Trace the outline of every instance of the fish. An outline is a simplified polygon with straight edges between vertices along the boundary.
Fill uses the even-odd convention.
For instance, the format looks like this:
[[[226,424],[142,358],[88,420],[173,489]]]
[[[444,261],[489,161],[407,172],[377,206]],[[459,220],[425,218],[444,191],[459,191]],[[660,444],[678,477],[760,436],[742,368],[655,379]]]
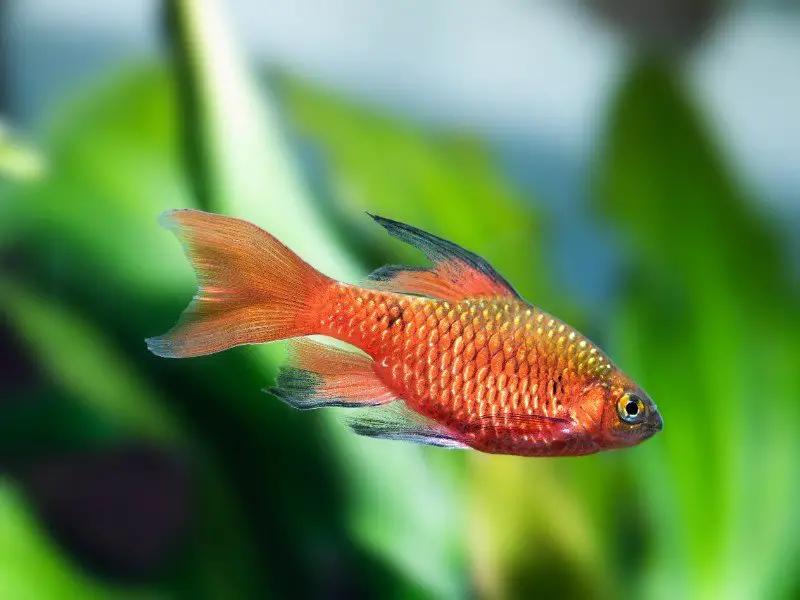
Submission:
[[[634,446],[661,431],[664,422],[652,399],[593,343],[569,325],[524,300],[486,260],[456,244],[412,226],[369,214],[388,234],[423,251],[430,263],[428,267],[387,265],[377,269],[359,285],[335,281],[314,268],[269,233],[248,221],[191,209],[164,212],[160,222],[175,233],[196,273],[199,291],[171,330],[163,335],[146,340],[149,350],[160,357],[183,358],[213,354],[239,345],[288,340],[288,361],[278,372],[275,386],[265,390],[299,410],[344,406],[344,423],[360,436],[518,456],[576,456]],[[346,347],[318,341],[320,335],[344,343]]]

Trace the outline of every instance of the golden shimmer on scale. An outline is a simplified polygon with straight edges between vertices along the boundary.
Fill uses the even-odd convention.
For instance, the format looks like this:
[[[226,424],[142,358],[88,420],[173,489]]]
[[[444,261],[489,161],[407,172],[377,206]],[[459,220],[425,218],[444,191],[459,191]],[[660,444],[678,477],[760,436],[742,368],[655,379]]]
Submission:
[[[524,301],[483,259],[445,240],[404,224],[375,217],[391,234],[422,249],[434,265],[430,268],[387,266],[376,271],[364,287],[335,282],[316,271],[270,235],[247,222],[195,211],[174,211],[166,216],[167,224],[177,231],[197,272],[201,290],[176,327],[162,337],[148,340],[151,350],[162,356],[185,357],[214,352],[242,343],[254,343],[319,334],[340,340],[360,349],[364,355],[301,339],[291,342],[289,365],[280,372],[276,388],[268,390],[298,409],[336,406],[359,408],[347,421],[358,434],[497,453],[537,456],[577,455],[634,445],[662,429],[661,417],[651,399],[592,343],[568,325]]]
[[[575,421],[580,415],[566,409],[591,381],[598,380],[612,384],[614,366],[600,350],[569,326],[522,301],[499,297],[468,299],[453,303],[446,301],[375,291],[338,283],[325,303],[334,308],[331,313],[320,318],[320,333],[345,341],[364,350],[369,355],[382,357],[375,367],[383,379],[415,410],[461,432],[472,440],[473,446],[490,451],[509,450],[509,434],[514,433],[513,447],[528,446],[531,452],[544,445],[550,453],[560,446],[569,451],[567,443],[553,439],[535,418],[525,421],[514,416],[526,415]]]

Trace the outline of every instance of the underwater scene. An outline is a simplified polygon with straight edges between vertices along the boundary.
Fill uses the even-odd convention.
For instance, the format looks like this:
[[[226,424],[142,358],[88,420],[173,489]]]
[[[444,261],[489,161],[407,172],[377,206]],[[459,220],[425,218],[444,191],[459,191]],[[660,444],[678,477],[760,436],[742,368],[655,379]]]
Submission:
[[[193,0],[125,0],[118,3],[13,0],[0,5],[0,548],[0,598],[11,600],[114,599],[654,599],[788,599],[800,597],[800,11],[792,2],[431,0],[420,2]],[[526,418],[505,419],[497,437],[486,433],[497,407],[449,430],[432,405],[452,400],[449,373],[409,396],[372,382],[372,362],[358,354],[365,381],[334,379],[351,354],[314,355],[318,347],[284,341],[299,335],[324,335],[353,343],[326,313],[351,302],[378,312],[349,312],[353,332],[375,325],[365,351],[392,376],[392,359],[372,351],[416,317],[448,319],[449,334],[419,335],[423,360],[464,364],[463,394],[478,393],[485,376],[498,386],[485,392],[499,406],[536,399]],[[239,247],[250,227],[170,213],[185,250],[158,219],[174,209],[194,209],[251,222],[281,242],[257,261]],[[292,326],[272,308],[235,320],[220,316],[236,278],[292,307]],[[541,367],[526,351],[525,325],[571,361],[564,374],[529,389],[514,379]],[[308,265],[334,280],[377,292],[311,301]],[[197,292],[186,332],[167,333]],[[592,396],[593,385],[608,374],[607,397]],[[578,441],[572,422],[599,427]],[[493,343],[506,362],[491,362]]]

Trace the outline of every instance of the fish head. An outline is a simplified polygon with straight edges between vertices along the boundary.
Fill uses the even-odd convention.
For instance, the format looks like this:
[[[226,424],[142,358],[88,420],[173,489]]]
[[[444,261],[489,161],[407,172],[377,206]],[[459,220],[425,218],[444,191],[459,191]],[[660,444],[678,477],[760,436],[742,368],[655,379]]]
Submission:
[[[626,376],[620,375],[611,382],[604,382],[589,386],[584,395],[584,414],[592,416],[588,432],[597,448],[602,450],[634,446],[658,433],[663,427],[663,420],[655,404],[643,389],[637,385]]]

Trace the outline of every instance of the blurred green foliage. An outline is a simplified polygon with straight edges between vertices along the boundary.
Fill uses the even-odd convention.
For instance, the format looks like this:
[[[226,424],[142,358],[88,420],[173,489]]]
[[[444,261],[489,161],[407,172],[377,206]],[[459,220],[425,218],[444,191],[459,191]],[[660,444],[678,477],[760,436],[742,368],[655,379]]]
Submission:
[[[599,169],[599,207],[626,234],[630,271],[612,332],[617,357],[638,375],[661,405],[667,427],[662,442],[643,452],[639,476],[652,539],[651,570],[642,580],[643,592],[652,597],[767,597],[788,595],[797,582],[791,571],[798,558],[800,475],[795,458],[800,456],[799,423],[800,371],[797,367],[796,335],[800,328],[800,297],[791,283],[784,246],[739,191],[690,104],[679,77],[659,64],[644,64],[635,69],[616,100]]]
[[[406,598],[647,597],[744,598],[789,597],[798,587],[800,472],[797,468],[800,384],[796,347],[800,313],[778,235],[761,219],[724,165],[673,66],[647,61],[634,65],[613,102],[596,162],[594,212],[616,231],[625,266],[615,311],[598,325],[612,356],[654,396],[666,420],[665,432],[636,449],[581,459],[537,460],[470,454],[358,438],[342,429],[330,412],[296,413],[262,393],[283,357],[279,346],[236,349],[214,357],[172,362],[149,356],[141,339],[169,328],[194,291],[190,272],[177,245],[154,221],[165,208],[196,206],[245,218],[269,229],[323,272],[354,282],[384,261],[416,263],[421,258],[388,239],[362,215],[365,209],[431,230],[485,256],[529,299],[581,328],[588,310],[553,284],[542,239],[548,224],[536,201],[519,191],[480,142],[460,134],[441,133],[366,109],[285,75],[273,81],[274,102],[244,66],[213,2],[167,2],[172,61],[168,65],[144,65],[114,74],[61,105],[43,129],[39,146],[47,159],[47,172],[0,186],[0,321],[13,333],[3,350],[33,358],[36,384],[0,389],[0,463],[7,475],[0,492],[0,592],[4,598],[147,597],[213,598],[388,597]],[[26,484],[26,470],[44,458],[83,448],[104,453],[129,440],[143,440],[184,457],[191,479],[186,530],[169,542],[171,560],[125,583],[83,564],[70,544],[85,535],[83,522],[70,523],[70,535],[47,538],[53,524],[36,520],[41,501]],[[297,153],[282,134],[288,126],[324,166],[320,189],[310,186]],[[118,539],[107,551],[124,553],[136,540]]]
[[[0,525],[4,534],[0,540],[0,592],[3,597],[22,600],[61,597],[75,597],[97,599],[114,597],[110,590],[77,573],[49,542],[26,509],[24,501],[5,483],[0,489]]]
[[[19,142],[0,120],[0,178],[15,180],[28,180],[43,176],[45,166],[41,156],[33,149]]]

